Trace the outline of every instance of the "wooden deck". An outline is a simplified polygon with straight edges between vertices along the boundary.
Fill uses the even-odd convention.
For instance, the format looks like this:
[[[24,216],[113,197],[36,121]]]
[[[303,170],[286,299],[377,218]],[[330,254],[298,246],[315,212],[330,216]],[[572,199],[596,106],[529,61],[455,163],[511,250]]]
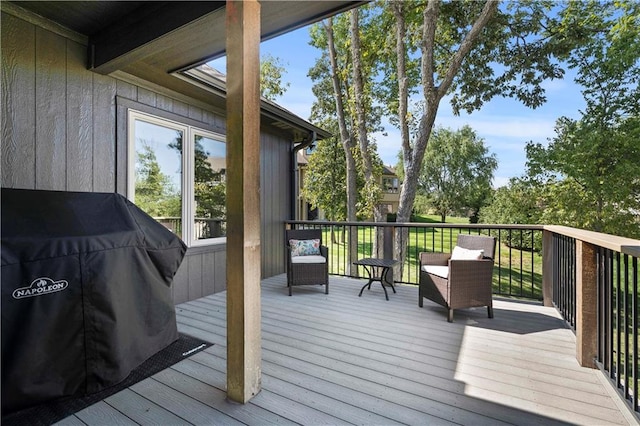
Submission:
[[[293,297],[288,297],[284,275],[262,281],[262,391],[245,406],[225,400],[226,339],[225,292],[177,306],[179,330],[210,341],[215,345],[166,370],[64,420],[59,424],[270,424],[458,424],[473,425],[632,424],[636,421],[603,384],[603,380],[596,371],[579,367],[574,357],[575,338],[554,310],[539,305],[498,300],[494,302],[495,319],[487,319],[485,308],[456,311],[455,323],[447,323],[444,309],[425,300],[425,308],[417,307],[417,287],[400,285],[387,302],[379,285],[357,297],[363,280],[332,277],[329,296],[319,287],[295,287]]]

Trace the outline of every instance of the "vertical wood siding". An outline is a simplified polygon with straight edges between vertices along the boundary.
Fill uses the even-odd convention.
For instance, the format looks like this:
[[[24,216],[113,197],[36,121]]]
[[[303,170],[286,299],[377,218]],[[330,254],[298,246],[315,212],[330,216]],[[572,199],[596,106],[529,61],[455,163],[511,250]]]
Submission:
[[[67,167],[66,156],[66,40],[62,37],[43,29],[36,27],[35,38],[35,50],[36,60],[35,85],[36,137],[35,143],[36,151],[35,173],[36,177],[36,188],[50,190],[65,188]]]
[[[35,131],[36,127],[35,116],[35,76],[36,72],[35,61],[35,27],[27,22],[2,13],[0,29],[1,33],[2,85],[2,185],[8,187],[32,189],[36,188],[35,171]],[[24,168],[18,163],[24,163]]]
[[[71,165],[67,170],[67,176],[66,189],[70,191],[93,191],[93,124],[92,120],[93,114],[93,76],[85,70],[84,63],[86,56],[86,46],[70,41],[67,46],[66,80],[67,84],[67,109],[66,128],[67,164]]]
[[[263,127],[261,133],[261,179],[262,185],[261,192],[262,242],[262,278],[270,277],[284,272],[284,221],[288,219],[290,198],[289,187],[291,176],[289,162],[291,143],[283,143],[283,135]]]
[[[126,108],[118,104],[118,97],[207,124],[225,134],[225,118],[212,112],[133,84],[86,70],[86,46],[66,38],[7,13],[1,13],[2,107],[1,186],[13,188],[126,193],[127,169],[127,139]],[[292,143],[280,129],[262,127],[261,197],[262,201],[262,277],[284,273],[284,221],[289,216],[289,151]],[[190,249],[174,280],[173,293],[175,302],[180,303],[226,289],[226,256],[225,245]]]

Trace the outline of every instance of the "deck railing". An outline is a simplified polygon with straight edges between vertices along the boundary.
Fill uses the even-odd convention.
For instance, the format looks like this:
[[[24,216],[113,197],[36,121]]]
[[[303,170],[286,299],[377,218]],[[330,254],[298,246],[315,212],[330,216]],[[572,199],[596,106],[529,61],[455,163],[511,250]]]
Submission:
[[[575,331],[576,319],[576,243],[575,239],[561,234],[553,233],[553,253],[554,253],[552,266],[553,270],[553,303],[560,312],[570,327]]]
[[[582,366],[600,369],[609,379],[636,417],[640,416],[638,398],[640,390],[639,369],[638,259],[640,255],[640,241],[566,227],[542,225],[488,225],[397,223],[289,221],[285,224],[292,228],[314,228],[323,230],[323,241],[330,249],[329,274],[357,277],[363,273],[350,264],[358,258],[367,257],[397,258],[397,244],[405,247],[401,274],[394,277],[395,282],[417,284],[419,277],[419,252],[451,252],[458,234],[494,235],[498,240],[495,262],[493,294],[542,300],[546,306],[555,306],[576,335],[576,358]]]
[[[553,282],[554,302],[567,321],[576,331],[578,360],[583,365],[593,364],[605,374],[635,414],[639,415],[638,395],[640,383],[639,373],[638,290],[638,259],[640,255],[640,241],[566,227],[546,226],[545,230],[553,241],[551,258],[555,260],[551,266],[555,278]]]
[[[491,235],[497,238],[493,285],[493,292],[497,295],[542,300],[542,226],[532,225],[447,224],[358,222],[297,221],[290,221],[286,223],[293,228],[311,228],[323,230],[323,241],[330,249],[329,274],[354,277],[362,276],[363,271],[351,265],[356,259],[366,257],[397,258],[396,246],[402,244],[405,249],[402,267],[395,270],[394,281],[417,285],[419,278],[419,252],[449,252],[455,246],[458,234]]]

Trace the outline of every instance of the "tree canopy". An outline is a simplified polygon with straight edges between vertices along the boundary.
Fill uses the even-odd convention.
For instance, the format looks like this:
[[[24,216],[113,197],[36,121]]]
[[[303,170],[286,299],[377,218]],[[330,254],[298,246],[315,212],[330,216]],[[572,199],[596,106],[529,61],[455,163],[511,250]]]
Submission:
[[[425,154],[441,101],[448,98],[456,113],[463,110],[471,113],[496,96],[510,97],[533,109],[546,101],[543,83],[548,79],[563,78],[564,73],[560,60],[567,57],[573,48],[584,41],[586,36],[563,30],[560,12],[570,9],[569,4],[549,1],[513,1],[501,3],[492,0],[472,2],[407,0],[373,2],[311,28],[312,44],[323,51],[323,56],[309,73],[315,81],[314,92],[319,100],[314,106],[314,118],[338,117],[340,136],[347,163],[347,200],[355,198],[355,161],[351,159],[357,139],[363,159],[365,176],[369,176],[367,156],[375,145],[370,134],[378,128],[382,116],[399,129],[404,175],[397,221],[405,222],[410,219]],[[403,258],[404,240],[399,233],[396,237],[396,258]]]
[[[497,167],[497,160],[495,154],[489,154],[488,149],[483,142],[469,126],[465,126],[455,131],[445,128],[436,128],[432,134],[425,155],[425,159],[418,180],[418,193],[429,196],[431,205],[441,217],[441,221],[445,223],[446,215],[463,212],[474,218],[491,193],[491,186],[494,172]]]
[[[308,74],[314,82],[313,91],[317,98],[312,108],[312,120],[320,121],[330,128],[335,128],[344,154],[345,168],[346,212],[347,220],[354,220],[368,209],[369,213],[363,217],[370,217],[373,211],[376,221],[382,217],[376,207],[381,195],[380,180],[382,164],[376,152],[376,146],[370,134],[379,129],[381,108],[374,105],[372,90],[372,73],[375,69],[370,54],[362,52],[360,45],[360,37],[366,35],[371,29],[364,12],[360,21],[360,9],[327,20],[311,27],[311,44],[324,51]],[[316,173],[316,169],[310,168],[310,174]],[[360,176],[364,176],[364,180],[359,182]]]
[[[274,101],[283,95],[289,87],[291,83],[282,81],[286,70],[280,58],[268,54],[261,57],[260,66],[260,92],[263,97],[269,100]]]
[[[163,173],[157,159],[154,151],[148,142],[143,140],[138,140],[141,147],[136,154],[135,199],[137,205],[148,214],[154,217],[180,217],[182,213],[181,210],[181,198],[179,190],[175,188],[169,176]]]
[[[587,105],[578,120],[565,117],[558,119],[555,138],[547,144],[529,144],[527,148],[529,177],[525,185],[544,185],[543,197],[535,204],[547,213],[556,210],[557,220],[574,220],[579,217],[590,217],[589,222],[578,222],[593,229],[607,231],[612,223],[629,221],[637,227],[640,195],[637,169],[640,101],[638,61],[639,53],[640,3],[629,1],[595,1],[573,2],[537,1],[506,1],[453,2],[408,0],[374,2],[312,28],[312,44],[323,50],[323,55],[310,72],[318,101],[314,105],[312,119],[337,118],[341,142],[347,163],[347,200],[356,181],[354,153],[357,139],[366,173],[368,156],[375,144],[370,135],[379,128],[382,116],[400,130],[401,159],[404,175],[397,221],[409,221],[415,198],[420,188],[424,164],[441,100],[450,101],[454,112],[465,111],[471,113],[496,96],[511,98],[530,108],[536,108],[546,101],[544,84],[546,80],[563,78],[565,68],[575,68]],[[397,237],[396,257],[402,258],[402,238]],[[581,216],[579,210],[590,212]]]
[[[604,232],[628,236],[640,237],[640,104],[640,3],[584,2],[571,4],[562,19],[567,31],[589,31],[589,41],[574,51],[567,61],[577,72],[576,82],[581,85],[586,107],[578,119],[562,117],[556,121],[556,136],[546,145],[530,142],[527,146],[528,171],[529,177],[544,186],[548,195],[543,220]]]

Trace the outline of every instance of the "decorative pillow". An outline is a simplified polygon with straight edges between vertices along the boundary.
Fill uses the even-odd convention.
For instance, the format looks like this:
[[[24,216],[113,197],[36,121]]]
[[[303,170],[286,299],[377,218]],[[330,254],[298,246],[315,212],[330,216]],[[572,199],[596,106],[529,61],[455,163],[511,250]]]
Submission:
[[[476,250],[468,249],[457,246],[455,246],[451,256],[451,260],[475,260],[482,259],[484,254],[484,250]]]
[[[292,257],[301,256],[320,255],[320,240],[318,239],[302,240],[290,239],[289,243],[291,247],[291,253]]]

